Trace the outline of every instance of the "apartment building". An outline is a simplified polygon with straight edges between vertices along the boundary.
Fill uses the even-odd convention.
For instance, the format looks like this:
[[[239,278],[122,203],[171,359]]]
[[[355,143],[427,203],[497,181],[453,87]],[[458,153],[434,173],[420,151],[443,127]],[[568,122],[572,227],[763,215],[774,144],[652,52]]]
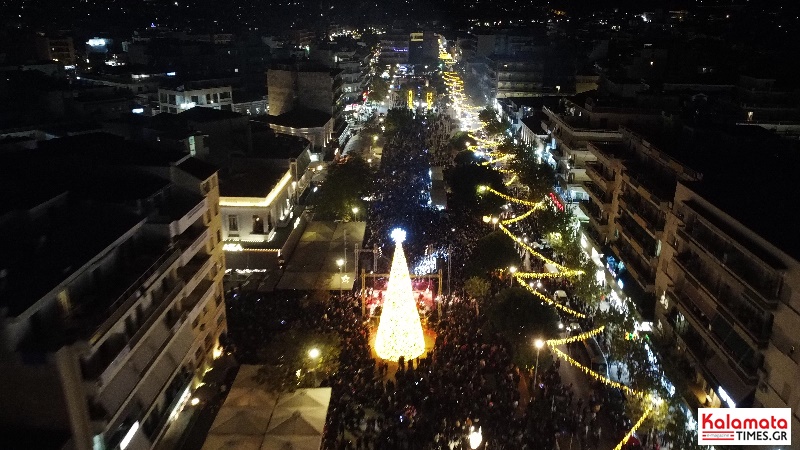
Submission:
[[[158,100],[161,112],[178,113],[188,110],[197,106],[222,110],[232,110],[232,89],[230,85],[219,85],[212,83],[195,82],[193,83],[187,83],[173,87],[163,87],[158,89]]]
[[[5,182],[24,187],[25,196],[4,198],[5,211],[0,216],[5,252],[0,258],[0,354],[3,362],[0,386],[1,421],[28,437],[49,436],[48,448],[101,449],[153,449],[187,401],[215,357],[221,354],[220,337],[225,334],[226,322],[222,285],[225,264],[221,241],[217,169],[189,156],[175,155],[163,151],[149,152],[141,146],[102,133],[50,140],[14,161],[15,167],[24,167],[26,175],[2,174]],[[49,179],[46,186],[36,186],[39,178]]]
[[[587,163],[586,173],[589,179],[584,185],[590,199],[580,204],[581,209],[590,219],[584,226],[584,239],[593,243],[591,252],[606,255],[605,264],[620,285],[631,297],[645,320],[652,320],[655,303],[655,284],[656,272],[663,246],[663,232],[667,214],[674,196],[676,183],[680,180],[693,181],[702,178],[701,174],[667,152],[674,150],[673,145],[657,138],[658,134],[645,134],[620,126],[621,141],[613,143],[588,142],[587,146],[595,161]]]
[[[728,198],[751,188],[742,186],[741,180],[724,183],[678,183],[673,207],[668,214],[663,234],[667,245],[663,246],[662,265],[656,278],[656,291],[659,296],[656,312],[656,326],[659,331],[675,339],[681,355],[694,373],[692,383],[698,404],[710,407],[771,407],[792,408],[793,441],[800,439],[800,392],[796,381],[800,375],[800,356],[796,351],[800,343],[796,330],[800,326],[800,266],[797,242],[793,242],[794,225],[785,219],[780,208],[737,205]]]
[[[409,63],[410,33],[392,32],[381,36],[379,58],[380,64],[385,65],[405,64]]]
[[[36,53],[39,58],[56,61],[67,67],[75,68],[76,60],[76,56],[73,39],[68,36],[47,36],[39,32],[35,37]]]
[[[621,125],[634,125],[653,127],[661,124],[661,110],[639,105],[633,101],[616,96],[593,92],[564,99],[557,105],[546,105],[543,109],[548,121],[542,127],[550,133],[551,141],[544,144],[549,151],[545,158],[556,170],[558,181],[557,192],[565,202],[586,201],[589,194],[583,183],[590,182],[586,167],[597,159],[596,155],[588,150],[588,143],[608,143],[619,142],[622,138]]]

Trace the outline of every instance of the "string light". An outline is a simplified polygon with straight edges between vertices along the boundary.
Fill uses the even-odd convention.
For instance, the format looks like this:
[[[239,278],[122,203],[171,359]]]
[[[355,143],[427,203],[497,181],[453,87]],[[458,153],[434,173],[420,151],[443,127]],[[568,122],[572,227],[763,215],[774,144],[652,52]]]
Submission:
[[[411,280],[405,255],[401,244],[405,238],[405,232],[399,229],[394,229],[391,236],[395,240],[396,245],[390,273],[389,280],[375,342],[375,351],[383,359],[395,361],[402,357],[408,360],[415,358],[423,354],[425,350],[424,335],[412,289]]]
[[[567,277],[580,275],[584,271],[569,269],[562,265],[557,263],[554,261],[535,251],[522,240],[509,231],[502,223],[498,224],[499,228],[524,248],[532,255],[537,257],[546,263],[555,266],[560,272],[560,276],[565,276]]]
[[[550,346],[551,350],[555,352],[560,357],[562,357],[576,367],[582,370],[584,373],[601,382],[612,387],[625,391],[629,395],[641,399],[645,399],[647,395],[646,394],[635,390],[625,385],[610,379],[594,371],[575,360],[565,353],[554,346]]]
[[[532,279],[530,278],[543,279],[547,278],[549,279],[558,278],[562,278],[566,275],[560,272],[551,273],[551,272],[544,273],[528,272],[521,272],[516,274],[522,278]]]
[[[646,418],[650,415],[653,409],[652,406],[649,406],[637,422],[626,434],[623,438],[614,448],[614,450],[621,450],[626,443],[627,443],[630,438],[636,431],[644,422]]]
[[[545,204],[544,202],[533,202],[526,200],[519,199],[502,193],[494,189],[489,186],[482,186],[484,191],[490,192],[507,201],[524,205],[539,209],[543,208]]]
[[[547,303],[567,313],[579,318],[587,318],[584,314],[575,311],[570,308],[560,304],[556,302],[539,292],[535,289],[527,284],[523,280],[518,279],[521,285],[525,286],[525,288],[538,297]]]
[[[515,223],[520,221],[523,220],[528,217],[534,212],[538,209],[535,208],[531,208],[530,210],[516,217],[509,219],[508,219],[501,221],[502,224],[507,225]]]
[[[556,339],[546,340],[547,345],[556,346],[585,340],[598,334],[604,330],[604,326],[600,326],[599,328],[576,335],[568,338],[560,339]]]
[[[516,174],[512,176],[512,178],[504,183],[505,186],[509,186],[514,183],[517,179],[517,175]],[[531,211],[533,211],[532,209]]]

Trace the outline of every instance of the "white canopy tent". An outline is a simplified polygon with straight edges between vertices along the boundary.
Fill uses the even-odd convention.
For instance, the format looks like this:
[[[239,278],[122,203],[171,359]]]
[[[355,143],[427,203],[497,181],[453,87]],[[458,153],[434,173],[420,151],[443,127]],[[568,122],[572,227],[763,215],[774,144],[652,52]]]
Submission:
[[[208,434],[202,449],[207,450],[233,449],[274,450],[320,450],[322,443],[322,437],[332,388],[301,389],[294,392],[277,395],[266,390],[263,384],[259,381],[258,366],[242,365],[236,379]]]

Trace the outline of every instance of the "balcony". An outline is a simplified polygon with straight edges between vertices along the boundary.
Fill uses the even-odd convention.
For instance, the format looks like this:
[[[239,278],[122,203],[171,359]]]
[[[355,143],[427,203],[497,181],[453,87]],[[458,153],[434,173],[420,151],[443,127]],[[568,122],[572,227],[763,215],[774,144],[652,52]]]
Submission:
[[[623,172],[623,179],[628,183],[644,198],[659,206],[663,203],[671,202],[674,198],[675,191],[677,182],[675,178],[666,174],[647,165],[630,160],[626,162],[626,166]]]
[[[725,242],[717,235],[695,224],[689,224],[683,229],[678,229],[678,236],[697,248],[700,252],[710,255],[716,262],[726,269],[725,273],[732,278],[745,286],[746,296],[755,300],[770,308],[776,307],[778,302],[781,288],[781,277],[774,269],[764,270],[758,270],[762,266],[729,243]]]
[[[586,163],[586,174],[592,182],[598,185],[603,192],[610,192],[614,182],[614,175],[608,171],[601,165],[594,163]]]
[[[631,248],[618,240],[612,244],[612,248],[624,263],[628,271],[637,282],[643,287],[645,291],[651,292],[654,288],[655,272],[652,268],[646,265],[641,261],[641,257],[632,251]]]
[[[657,241],[626,212],[623,212],[617,219],[618,228],[620,232],[631,244],[634,249],[643,257],[648,259],[655,258]]]
[[[587,202],[580,202],[579,207],[589,218],[590,226],[602,234],[606,234],[608,231],[608,219],[603,217],[601,210],[594,202],[591,201]]]
[[[177,244],[182,251],[181,260],[181,264],[184,265],[188,263],[204,246],[207,241],[208,241],[210,232],[208,228],[202,227],[203,228],[191,229],[191,228],[177,238]]]
[[[99,388],[108,385],[119,369],[128,361],[129,357],[136,349],[138,344],[149,332],[158,318],[168,309],[185,285],[181,282],[177,282],[165,291],[153,294],[151,306],[146,310],[142,310],[140,318],[144,318],[141,322],[132,336],[128,340],[123,333],[116,333],[107,339],[101,348],[89,359],[82,363],[84,377],[88,380],[96,380]]]
[[[132,388],[117,412],[107,423],[113,425],[127,417],[136,417],[143,421],[145,416],[143,405],[149,405],[156,406],[158,398],[165,393],[165,387],[168,398],[172,391],[167,387],[171,385],[170,380],[175,380],[175,375],[183,371],[179,361],[174,359],[173,355],[186,355],[194,343],[191,329],[186,323],[191,322],[190,318],[197,315],[203,302],[196,302],[190,305],[183,305],[177,316],[177,320],[169,320],[172,311],[167,312],[164,318],[165,331],[159,348],[153,355],[145,367],[140,370],[140,378]],[[171,411],[172,407],[160,412],[166,412]],[[170,344],[174,347],[167,351]],[[155,368],[160,364],[158,371]],[[160,389],[155,388],[162,385]]]
[[[184,266],[178,269],[178,275],[186,284],[187,292],[192,292],[199,282],[206,277],[213,264],[211,256],[204,254],[199,254]]]
[[[590,181],[587,181],[583,183],[584,188],[591,198],[598,204],[601,209],[606,210],[611,207],[612,200],[612,196],[609,192],[609,194],[602,190],[601,185],[595,183]],[[587,173],[588,175],[588,168]]]
[[[704,295],[712,299],[718,313],[723,314],[728,322],[732,323],[735,329],[740,330],[742,335],[754,345],[762,348],[767,345],[771,332],[773,318],[772,314],[753,306],[755,302],[742,295],[734,293],[727,285],[716,279],[701,265],[696,256],[679,255],[676,259],[677,266],[684,272],[686,281],[682,289],[689,296],[695,298],[699,295]]]
[[[655,238],[659,237],[658,233],[664,230],[666,219],[664,214],[657,210],[654,211],[653,207],[642,202],[637,195],[627,192],[619,197],[620,204],[629,214],[634,221],[644,230],[650,234]]]
[[[116,296],[114,301],[106,307],[98,307],[98,302],[87,299],[78,311],[68,319],[72,326],[76,327],[85,332],[91,333],[87,336],[90,345],[95,345],[106,335],[139,300],[142,296],[142,291],[148,287],[148,281],[158,279],[178,258],[181,252],[176,248],[169,248],[143,270],[132,272],[136,274],[132,281],[127,281],[125,290]],[[96,322],[100,323],[95,326],[90,325]],[[104,297],[99,292],[97,297]]]
[[[168,225],[171,236],[177,236],[182,234],[202,217],[208,209],[207,199],[194,194],[184,193],[173,193],[165,204],[158,208],[158,213],[152,220],[153,224]]]

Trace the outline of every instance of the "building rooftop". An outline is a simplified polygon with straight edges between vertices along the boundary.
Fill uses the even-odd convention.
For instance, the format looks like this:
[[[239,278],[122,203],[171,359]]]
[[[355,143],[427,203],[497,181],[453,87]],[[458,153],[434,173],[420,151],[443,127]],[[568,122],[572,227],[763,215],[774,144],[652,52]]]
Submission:
[[[280,167],[264,162],[259,163],[250,159],[241,162],[251,162],[251,164],[236,164],[237,169],[220,177],[220,196],[227,197],[254,197],[263,198],[267,196],[287,171],[286,167]]]
[[[153,148],[146,144],[126,140],[119,136],[103,132],[94,132],[39,142],[39,151],[31,155],[43,162],[61,159],[72,164],[86,164],[90,167],[102,165],[115,166],[168,166],[172,163],[180,161],[188,155],[185,153]]]
[[[34,226],[30,220],[11,221],[3,233],[3,253],[0,257],[0,266],[7,270],[7,283],[1,288],[0,307],[7,308],[10,316],[17,316],[25,311],[48,292],[66,279],[143,220],[120,206],[82,200],[73,196],[68,196],[60,207],[48,208],[48,226]]]
[[[178,168],[188,173],[199,180],[206,180],[219,170],[217,167],[213,165],[196,158],[191,157],[185,159],[177,164]]]
[[[677,161],[702,175],[702,181],[685,184],[701,196],[794,258],[800,260],[800,240],[796,239],[793,221],[787,220],[785,208],[780,205],[780,199],[791,200],[800,197],[800,187],[795,178],[796,167],[800,167],[800,144],[794,141],[783,140],[773,133],[760,127],[743,125],[666,132],[640,129],[634,131],[658,149]]]
[[[293,128],[317,128],[325,126],[326,123],[332,119],[331,114],[307,108],[296,108],[292,110],[277,116],[270,115],[266,116],[267,121],[272,124]]]
[[[268,128],[259,133],[253,133],[254,148],[253,152],[254,156],[270,159],[283,159],[298,158],[302,153],[310,144],[308,140],[298,136],[294,136],[276,133],[272,130]],[[266,128],[266,125],[261,126]]]
[[[212,108],[196,106],[179,114],[183,120],[197,122],[210,122],[223,120],[240,118],[244,117],[243,115],[232,111],[224,110],[219,110]]]
[[[729,162],[719,169],[705,172],[702,182],[690,184],[691,189],[796,260],[800,261],[800,241],[796,235],[796,222],[790,219],[792,213],[787,210],[795,199],[800,197],[800,186],[796,179],[796,170],[800,165],[800,146],[797,142],[779,141],[774,138],[759,144],[742,145],[750,150],[746,155],[731,155],[721,159],[738,160],[734,162]],[[725,147],[729,145],[720,143]]]

